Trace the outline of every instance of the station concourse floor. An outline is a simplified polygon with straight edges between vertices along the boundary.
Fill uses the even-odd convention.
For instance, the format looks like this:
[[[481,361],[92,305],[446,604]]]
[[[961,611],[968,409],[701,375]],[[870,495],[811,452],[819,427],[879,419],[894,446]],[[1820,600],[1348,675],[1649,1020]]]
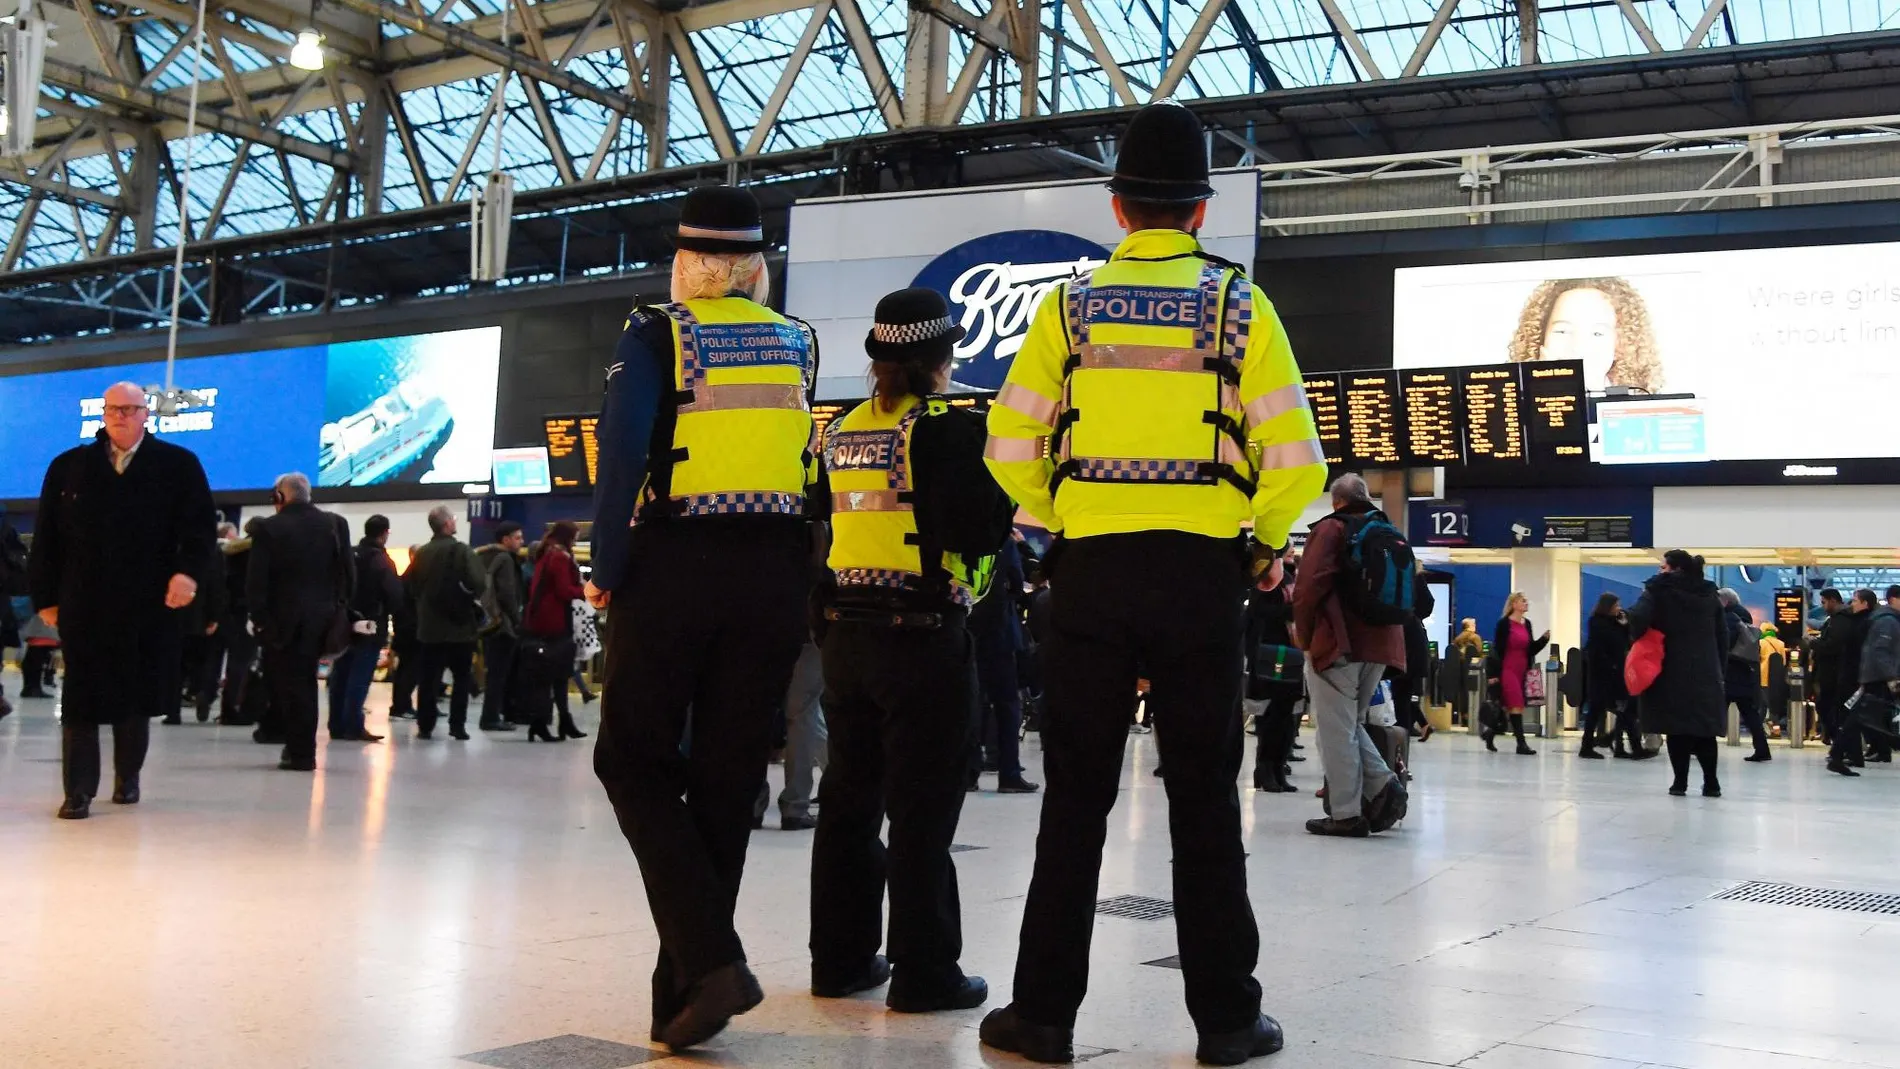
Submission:
[[[57,822],[58,746],[51,701],[16,702],[21,710],[0,724],[0,1067],[12,1069],[455,1069],[608,1069],[630,1065],[940,1069],[1027,1064],[978,1047],[980,1010],[914,1018],[886,1013],[879,994],[822,1003],[807,995],[808,834],[776,831],[776,810],[752,841],[739,925],[768,1000],[699,1053],[674,1060],[648,1043],[648,979],[656,947],[635,867],[591,769],[592,739],[550,747],[516,734],[419,743],[407,722],[384,745],[324,744],[317,775],[276,771],[276,748],[253,745],[245,728],[155,725],[142,805],[118,808],[101,795],[88,822]],[[1286,1026],[1287,1050],[1254,1065],[1283,1069],[1637,1069],[1819,1069],[1823,1066],[1900,1066],[1893,1000],[1900,991],[1900,915],[1710,899],[1747,880],[1900,893],[1892,829],[1900,802],[1900,766],[1875,766],[1854,782],[1825,774],[1820,750],[1786,751],[1759,767],[1722,748],[1723,799],[1667,797],[1668,762],[1578,761],[1573,739],[1533,757],[1485,753],[1474,739],[1446,733],[1415,746],[1411,816],[1396,832],[1364,841],[1312,838],[1301,823],[1316,813],[1317,758],[1295,766],[1299,795],[1241,794],[1268,1009]],[[1094,1069],[1193,1065],[1193,1031],[1182,1004],[1171,922],[1102,917],[1095,927],[1091,990],[1075,1032],[1079,1055]],[[968,797],[957,839],[968,970],[990,978],[993,1008],[1007,1001],[1040,801],[992,793]],[[1171,896],[1164,802],[1150,737],[1133,737],[1103,866],[1100,895]],[[379,685],[371,729],[386,730]]]

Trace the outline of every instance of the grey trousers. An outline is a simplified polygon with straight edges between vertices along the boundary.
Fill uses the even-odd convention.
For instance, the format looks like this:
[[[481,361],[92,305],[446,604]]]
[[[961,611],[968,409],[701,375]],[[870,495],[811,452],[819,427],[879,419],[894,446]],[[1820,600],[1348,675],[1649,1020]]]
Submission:
[[[808,642],[799,656],[786,697],[787,741],[784,758],[786,785],[778,797],[781,816],[808,816],[813,793],[814,772],[824,769],[827,763],[828,733],[821,697],[824,685],[820,652],[817,646]]]
[[[1309,699],[1308,711],[1314,722],[1332,815],[1335,820],[1348,820],[1361,815],[1363,802],[1377,796],[1394,778],[1365,729],[1368,706],[1385,671],[1384,665],[1339,660],[1323,671],[1317,671],[1309,660],[1305,675]]]

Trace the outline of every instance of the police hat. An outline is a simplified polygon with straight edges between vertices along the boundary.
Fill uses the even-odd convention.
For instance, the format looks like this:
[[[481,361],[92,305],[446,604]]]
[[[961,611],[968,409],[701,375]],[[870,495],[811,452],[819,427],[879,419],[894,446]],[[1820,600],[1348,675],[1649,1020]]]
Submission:
[[[759,252],[765,249],[760,209],[755,198],[747,190],[726,186],[694,188],[683,200],[675,245],[678,249],[712,254],[737,254]]]
[[[1211,198],[1216,194],[1208,179],[1209,171],[1204,129],[1198,118],[1186,107],[1170,100],[1154,103],[1141,108],[1130,121],[1121,141],[1114,174],[1107,186],[1111,193],[1134,200],[1162,203],[1193,203]]]
[[[935,290],[922,286],[895,291],[879,300],[874,315],[874,324],[865,342],[866,352],[874,362],[892,362],[943,357],[967,332],[951,318],[946,298]]]

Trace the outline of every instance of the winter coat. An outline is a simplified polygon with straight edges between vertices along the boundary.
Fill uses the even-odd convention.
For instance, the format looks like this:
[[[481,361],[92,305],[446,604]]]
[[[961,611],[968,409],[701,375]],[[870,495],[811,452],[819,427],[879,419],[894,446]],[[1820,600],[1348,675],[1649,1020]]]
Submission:
[[[1627,624],[1613,616],[1593,615],[1589,618],[1588,631],[1584,648],[1586,669],[1585,684],[1585,700],[1596,710],[1606,709],[1629,698],[1624,672],[1630,645],[1630,632]]]
[[[1315,670],[1323,671],[1344,660],[1402,669],[1406,668],[1404,627],[1397,625],[1374,625],[1361,620],[1345,606],[1336,586],[1345,549],[1347,526],[1342,514],[1372,511],[1369,505],[1357,504],[1312,524],[1308,544],[1302,556],[1299,581],[1295,584],[1294,603],[1296,634]]]
[[[1809,680],[1818,692],[1832,694],[1842,687],[1843,654],[1848,641],[1847,635],[1853,628],[1853,614],[1846,608],[1828,615],[1810,647]]]
[[[523,634],[554,638],[569,636],[572,632],[571,603],[585,596],[578,567],[573,557],[559,546],[550,541],[538,560],[529,590],[528,603],[523,622]]]
[[[463,596],[448,588],[448,584],[459,583],[468,600],[479,602],[486,588],[486,577],[474,551],[452,535],[444,534],[435,537],[416,553],[404,578],[407,595],[416,609],[416,639],[421,644],[466,644],[475,642],[480,621],[478,608],[471,617],[460,620],[451,619],[442,612],[443,602]]]
[[[1900,613],[1883,604],[1868,614],[1867,636],[1863,644],[1859,667],[1859,684],[1864,685],[1883,684],[1900,678]]]
[[[516,554],[497,543],[490,543],[473,551],[486,578],[487,586],[483,602],[488,617],[487,632],[513,637],[520,633],[525,599],[521,565]]]
[[[1857,690],[1863,680],[1862,661],[1863,652],[1872,623],[1873,611],[1858,613],[1850,611],[1842,622],[1845,626],[1837,680],[1838,692],[1843,698]]]
[[[372,621],[376,626],[376,639],[381,644],[388,640],[390,618],[403,612],[404,591],[392,561],[383,545],[366,537],[354,547],[356,586],[351,602],[351,608],[357,619]]]
[[[1752,655],[1744,659],[1732,656],[1732,651],[1746,629],[1755,626],[1752,616],[1745,607],[1738,604],[1725,607],[1725,634],[1729,642],[1731,654],[1725,666],[1725,696],[1731,700],[1743,700],[1758,694],[1761,686],[1760,677],[1759,641],[1751,644]]]
[[[1658,678],[1639,697],[1640,720],[1646,731],[1689,737],[1714,737],[1724,733],[1726,726],[1725,668],[1729,649],[1727,619],[1712,582],[1681,572],[1659,573],[1646,581],[1644,593],[1628,612],[1632,642],[1653,629],[1664,635],[1663,662]]]

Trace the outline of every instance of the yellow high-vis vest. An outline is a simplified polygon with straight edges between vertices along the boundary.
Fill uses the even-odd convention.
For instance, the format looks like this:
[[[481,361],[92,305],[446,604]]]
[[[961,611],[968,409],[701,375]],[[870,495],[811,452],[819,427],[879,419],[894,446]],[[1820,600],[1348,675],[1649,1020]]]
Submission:
[[[864,402],[827,428],[823,452],[831,490],[832,540],[828,562],[842,591],[854,588],[917,592],[927,590],[932,579],[916,523],[910,449],[912,431],[920,418],[942,414],[950,409],[943,399],[906,397],[887,412],[874,400]],[[967,607],[986,594],[994,565],[994,555],[966,563],[955,553],[939,553],[937,564],[948,576],[950,600]]]
[[[808,392],[815,370],[813,347],[806,328],[748,299],[737,296],[670,304],[659,307],[671,320],[674,343],[675,420],[670,465],[656,457],[643,494],[642,518],[655,515],[804,514],[807,488],[815,479],[816,429],[810,411]]]
[[[1169,529],[1227,539],[1251,518],[1263,543],[1283,545],[1292,522],[1323,487],[1326,467],[1298,370],[1272,307],[1240,270],[1202,254],[1193,236],[1177,231],[1139,231],[1125,240],[1108,263],[1060,287],[1044,301],[988,418],[986,458],[998,481],[1027,511],[1055,531],[1072,537]]]

